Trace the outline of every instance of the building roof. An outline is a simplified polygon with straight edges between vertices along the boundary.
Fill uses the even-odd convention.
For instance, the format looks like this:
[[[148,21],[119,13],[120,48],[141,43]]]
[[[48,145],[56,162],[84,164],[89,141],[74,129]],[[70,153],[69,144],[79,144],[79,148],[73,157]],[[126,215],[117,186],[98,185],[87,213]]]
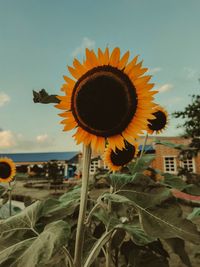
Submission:
[[[152,151],[156,151],[155,150],[152,145],[145,145],[144,151],[147,151],[145,152],[150,151],[148,152]],[[139,145],[139,151],[143,151],[142,150],[143,145]]]
[[[65,161],[69,161],[71,160],[79,154],[79,152],[75,151],[71,151],[69,152],[50,152],[32,153],[9,153],[1,154],[0,152],[0,157],[7,157],[12,159],[15,163],[36,162],[47,162],[51,160]]]

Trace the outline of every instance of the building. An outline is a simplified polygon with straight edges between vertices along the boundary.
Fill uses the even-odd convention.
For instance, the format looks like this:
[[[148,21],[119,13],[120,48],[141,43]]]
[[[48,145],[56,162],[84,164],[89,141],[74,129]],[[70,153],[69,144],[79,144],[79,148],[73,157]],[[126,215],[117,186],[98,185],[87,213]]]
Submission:
[[[148,145],[150,142],[154,148],[155,154],[155,159],[152,164],[152,168],[153,167],[167,173],[177,174],[179,169],[179,167],[183,167],[194,173],[200,174],[200,154],[196,157],[180,160],[178,156],[180,151],[176,149],[159,144],[155,144],[157,140],[169,142],[175,144],[187,145],[191,142],[189,141],[191,140],[180,137],[149,137],[148,141]]]
[[[144,152],[150,154],[155,154],[155,159],[152,163],[152,167],[160,170],[163,172],[177,174],[178,172],[179,167],[184,167],[191,171],[192,172],[200,174],[200,155],[199,153],[197,157],[180,161],[178,157],[179,153],[179,150],[168,147],[163,145],[157,144],[156,145],[156,141],[163,141],[172,143],[177,144],[187,145],[191,142],[190,141],[189,139],[185,139],[181,137],[174,137],[154,136],[149,136],[146,143],[145,147]],[[94,156],[90,167],[90,174],[94,174],[98,168],[107,168],[104,163],[101,159],[100,157]],[[139,145],[139,150],[142,151],[142,147],[144,142],[144,136],[142,136],[138,139]]]
[[[35,165],[39,166],[39,167],[50,161],[54,160],[58,161],[65,166],[65,171],[66,177],[72,177],[74,174],[74,169],[75,171],[74,165],[76,168],[79,164],[80,154],[80,152],[75,151],[71,151],[69,152],[50,152],[30,153],[10,153],[0,154],[0,157],[7,157],[11,159],[15,162],[17,169],[21,166],[27,166],[28,169],[34,166]]]

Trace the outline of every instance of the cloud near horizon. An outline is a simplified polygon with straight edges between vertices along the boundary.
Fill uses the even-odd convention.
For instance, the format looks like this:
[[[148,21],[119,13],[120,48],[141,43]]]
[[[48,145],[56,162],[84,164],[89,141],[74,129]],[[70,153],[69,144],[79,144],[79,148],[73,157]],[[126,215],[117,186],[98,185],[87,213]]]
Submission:
[[[169,83],[165,84],[155,89],[159,91],[159,93],[164,93],[168,91],[171,91],[174,86],[171,84],[167,84]]]
[[[3,92],[0,92],[0,107],[1,107],[8,103],[9,101],[10,103],[10,96]]]
[[[93,49],[95,46],[95,41],[87,37],[84,37],[81,42],[81,44],[74,49],[72,53],[72,56],[75,57],[83,53],[84,53],[85,48]]]
[[[159,67],[154,67],[156,68],[150,68],[149,71],[151,74],[155,74],[161,71],[163,69]]]
[[[55,145],[55,140],[47,135],[48,134],[43,134],[36,136],[36,138],[32,140],[27,138],[21,134],[18,134],[13,132],[9,130],[2,130],[1,128],[0,133],[0,150],[3,152],[13,152],[32,151],[48,151],[53,149]]]

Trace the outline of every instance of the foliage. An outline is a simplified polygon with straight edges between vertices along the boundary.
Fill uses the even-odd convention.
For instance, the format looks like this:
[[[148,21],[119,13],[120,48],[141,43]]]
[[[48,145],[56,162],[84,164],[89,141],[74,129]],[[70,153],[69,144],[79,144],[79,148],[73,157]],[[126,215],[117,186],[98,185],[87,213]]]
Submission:
[[[178,111],[173,114],[175,118],[182,118],[185,120],[183,124],[183,125],[180,126],[184,128],[184,133],[185,137],[189,137],[192,138],[192,142],[190,146],[200,150],[200,139],[199,141],[200,135],[200,127],[199,123],[200,111],[200,95],[192,95],[192,103],[187,106],[183,111]]]
[[[146,155],[129,165],[129,171],[125,173],[107,173],[107,180],[113,191],[107,190],[95,200],[89,197],[89,203],[87,207],[87,219],[85,223],[85,238],[84,267],[97,266],[98,259],[104,257],[109,244],[110,245],[111,265],[117,267],[130,266],[167,267],[169,255],[162,243],[167,243],[181,259],[186,266],[191,267],[190,261],[184,247],[184,240],[200,245],[200,234],[190,218],[199,215],[199,210],[192,213],[187,219],[171,191],[171,187],[184,191],[188,186],[178,177],[164,174],[164,180],[160,183],[154,181],[143,173],[149,166],[153,159],[152,156]],[[52,198],[42,201],[37,201],[11,217],[0,220],[0,266],[4,267],[9,266],[13,267],[28,266],[34,267],[46,266],[50,267],[56,265],[60,267],[68,266],[73,267],[73,260],[75,236],[81,189],[78,185],[57,199]],[[3,194],[4,188],[0,187],[0,193]]]

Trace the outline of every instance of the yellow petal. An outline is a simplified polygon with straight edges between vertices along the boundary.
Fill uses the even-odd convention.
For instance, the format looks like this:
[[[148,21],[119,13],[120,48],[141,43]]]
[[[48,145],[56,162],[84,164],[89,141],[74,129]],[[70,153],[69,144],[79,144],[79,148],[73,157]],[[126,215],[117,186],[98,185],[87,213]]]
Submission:
[[[87,71],[85,67],[76,59],[74,59],[73,64],[76,70],[80,75],[80,76],[84,75]]]
[[[72,79],[66,76],[63,76],[64,79],[71,88],[73,88],[76,82]]]
[[[129,73],[131,70],[136,64],[137,60],[139,56],[136,56],[125,68],[124,72],[127,74],[129,74]]]
[[[118,67],[119,69],[123,69],[126,65],[128,61],[130,52],[128,50],[123,56],[119,62]]]
[[[68,69],[71,74],[74,78],[79,79],[81,75],[80,74],[77,70],[69,66],[68,65]]]
[[[106,65],[108,65],[109,61],[109,51],[108,46],[105,50],[104,55],[104,60],[103,64]]]
[[[120,151],[121,150],[125,147],[124,142],[124,140],[122,136],[120,135],[114,135],[116,136],[112,136],[108,138],[108,142],[110,147],[113,151],[117,151],[116,150],[117,147]]]
[[[98,49],[98,57],[99,65],[103,65],[104,63],[104,56],[102,51],[99,47]]]
[[[139,86],[146,85],[151,78],[153,76],[149,75],[146,75],[148,76],[144,76],[140,78],[139,78],[134,82],[135,86]]]
[[[120,50],[117,46],[116,49],[115,47],[110,57],[109,65],[114,66],[114,67],[118,65],[120,57]]]

